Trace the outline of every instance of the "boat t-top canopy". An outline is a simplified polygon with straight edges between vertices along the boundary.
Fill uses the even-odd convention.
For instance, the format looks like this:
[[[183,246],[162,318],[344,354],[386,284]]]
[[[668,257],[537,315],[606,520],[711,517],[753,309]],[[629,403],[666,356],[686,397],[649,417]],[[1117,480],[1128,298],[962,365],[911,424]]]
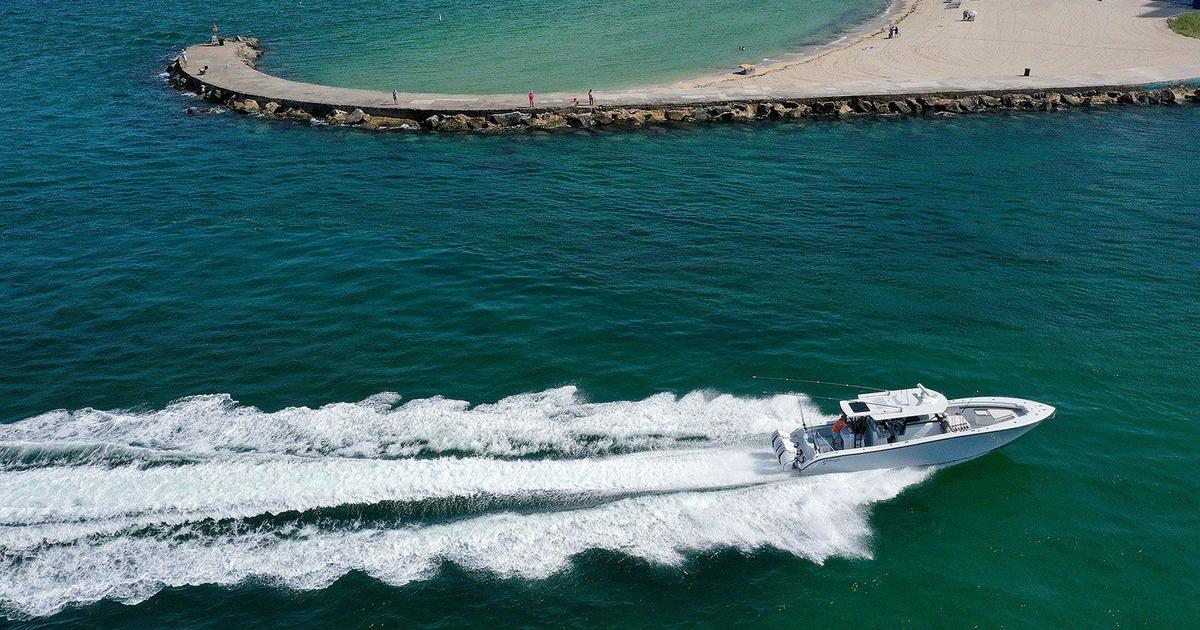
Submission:
[[[877,420],[882,420],[943,413],[947,409],[948,401],[944,395],[918,384],[916,388],[860,394],[857,399],[840,401],[840,408],[845,415],[850,418],[869,416]]]

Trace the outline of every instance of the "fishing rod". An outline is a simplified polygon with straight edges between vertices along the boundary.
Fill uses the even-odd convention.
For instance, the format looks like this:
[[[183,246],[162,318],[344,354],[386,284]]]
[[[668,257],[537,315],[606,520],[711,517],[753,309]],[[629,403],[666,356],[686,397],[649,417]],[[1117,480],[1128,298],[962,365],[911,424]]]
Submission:
[[[817,399],[838,402],[844,402],[844,399],[824,396],[818,396],[804,393],[803,396],[810,399]],[[903,406],[882,402],[880,401],[872,400],[868,403],[871,405],[889,407],[896,409],[902,409]]]
[[[882,391],[886,391],[886,388],[824,381],[781,377],[762,376],[752,375],[751,379],[793,382],[837,386],[868,390]]]
[[[833,385],[837,385],[854,388],[881,391],[881,388],[877,388],[844,384],[798,379],[794,379],[779,377],[772,377],[752,376],[753,379],[811,383],[815,383]],[[838,402],[843,402],[844,399],[825,396],[821,396],[805,393],[803,395],[810,399],[817,399]],[[870,404],[878,406],[890,407],[896,409],[902,409],[902,406],[880,401],[872,400]]]

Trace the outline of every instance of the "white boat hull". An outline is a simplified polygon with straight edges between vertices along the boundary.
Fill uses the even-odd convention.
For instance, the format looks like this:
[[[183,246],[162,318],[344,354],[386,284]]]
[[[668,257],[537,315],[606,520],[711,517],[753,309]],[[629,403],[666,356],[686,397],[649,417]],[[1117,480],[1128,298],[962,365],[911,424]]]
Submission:
[[[1010,398],[991,397],[950,401],[951,405],[977,407],[994,407],[1020,410],[1017,417],[989,425],[886,444],[817,453],[796,459],[793,467],[800,474],[807,475],[852,472],[877,469],[948,465],[965,461],[981,456],[1004,446],[1020,437],[1054,415],[1054,408],[1040,403]]]
[[[821,455],[799,468],[800,472],[806,474],[818,474],[861,471],[870,469],[915,467],[953,464],[978,457],[1004,446],[1035,427],[1036,423],[1004,430],[991,431],[974,434],[952,434],[914,442],[825,454]]]

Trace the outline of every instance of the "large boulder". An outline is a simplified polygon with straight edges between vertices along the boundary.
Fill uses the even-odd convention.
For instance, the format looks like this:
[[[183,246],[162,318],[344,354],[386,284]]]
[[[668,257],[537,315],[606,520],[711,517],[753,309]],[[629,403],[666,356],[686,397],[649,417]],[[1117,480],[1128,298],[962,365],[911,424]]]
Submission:
[[[838,103],[834,101],[821,101],[814,104],[813,109],[816,114],[822,116],[833,116],[837,114],[838,107]]]
[[[370,119],[370,115],[366,114],[363,110],[356,108],[347,115],[345,122],[352,125],[360,124]]]
[[[1084,103],[1084,98],[1077,94],[1061,94],[1061,101],[1068,106],[1080,106]]]
[[[665,119],[672,122],[681,122],[689,119],[692,114],[692,110],[689,108],[675,108],[673,109],[669,109],[665,111]]]
[[[288,108],[280,112],[278,116],[285,118],[298,120],[309,121],[314,117],[311,114],[303,110],[294,108]]]
[[[1030,99],[1028,95],[1016,93],[1012,93],[1010,94],[1006,94],[1001,97],[1001,101],[1006,108],[1017,109],[1024,107],[1025,105]]]
[[[572,112],[565,116],[568,126],[574,128],[587,129],[595,126],[596,122],[592,114],[586,113]]]
[[[958,99],[957,100],[959,111],[964,112],[977,112],[984,109],[978,96],[966,96]]]
[[[892,113],[904,115],[909,115],[913,113],[913,109],[907,101],[893,100],[888,103],[887,109]]]
[[[419,131],[421,126],[419,122],[411,119],[377,116],[372,116],[369,120],[365,120],[360,127],[364,129],[379,130],[402,130]]]
[[[533,118],[529,122],[530,129],[549,130],[561,129],[567,127],[567,122],[564,116],[554,113],[542,113]]]
[[[274,115],[280,107],[279,103],[271,101],[262,106],[262,111],[266,114],[270,115]]]
[[[935,102],[933,109],[939,112],[943,112],[960,113],[964,111],[962,106],[958,99],[938,98]]]
[[[740,121],[751,120],[756,117],[757,109],[757,105],[752,103],[746,104],[742,103],[738,103],[731,106],[731,120],[738,120]]]
[[[639,117],[644,124],[660,124],[665,123],[667,120],[664,110],[654,109],[652,110],[643,110],[638,113]]]
[[[326,122],[330,124],[345,124],[348,117],[348,113],[342,110],[336,109],[325,117]]]
[[[257,101],[253,99],[247,99],[240,101],[233,101],[232,105],[234,110],[246,114],[257,113],[261,111],[261,107]]]
[[[707,111],[709,118],[719,121],[726,122],[734,120],[734,112],[729,106],[715,106],[709,108]]]
[[[598,116],[598,123],[605,124],[603,121],[607,119],[609,124],[620,127],[624,127],[637,126],[641,124],[641,120],[627,109],[622,108],[614,110],[607,110]]]
[[[789,108],[786,113],[786,118],[790,120],[794,120],[806,117],[812,112],[812,108],[805,104],[798,103],[793,107]]]
[[[471,130],[471,117],[461,114],[446,117],[441,120],[435,128],[440,132],[458,133]]]
[[[503,113],[494,113],[489,115],[488,119],[497,125],[506,127],[523,125],[528,123],[531,118],[530,114],[515,111]]]
[[[867,114],[876,112],[877,108],[876,104],[870,100],[860,98],[856,98],[850,104],[853,112]]]

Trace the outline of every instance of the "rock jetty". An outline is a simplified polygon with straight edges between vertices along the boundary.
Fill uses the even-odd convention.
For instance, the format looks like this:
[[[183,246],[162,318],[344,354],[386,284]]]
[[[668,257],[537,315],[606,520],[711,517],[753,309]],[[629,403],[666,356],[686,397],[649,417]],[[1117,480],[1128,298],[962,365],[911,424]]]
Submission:
[[[1046,90],[958,93],[890,94],[784,100],[739,100],[726,102],[680,103],[671,105],[576,107],[486,111],[397,107],[366,107],[342,108],[324,103],[290,99],[275,99],[232,91],[208,83],[193,67],[176,58],[167,69],[172,84],[220,107],[188,107],[189,114],[211,113],[225,109],[245,115],[319,125],[338,125],[378,131],[466,133],[499,133],[638,128],[657,125],[691,125],[708,123],[821,119],[850,119],[871,116],[948,116],[993,111],[1062,111],[1125,105],[1181,105],[1200,102],[1200,88],[1191,85],[1102,87],[1067,91]],[[228,41],[237,45],[236,55],[251,68],[263,51],[255,38],[239,36]]]

